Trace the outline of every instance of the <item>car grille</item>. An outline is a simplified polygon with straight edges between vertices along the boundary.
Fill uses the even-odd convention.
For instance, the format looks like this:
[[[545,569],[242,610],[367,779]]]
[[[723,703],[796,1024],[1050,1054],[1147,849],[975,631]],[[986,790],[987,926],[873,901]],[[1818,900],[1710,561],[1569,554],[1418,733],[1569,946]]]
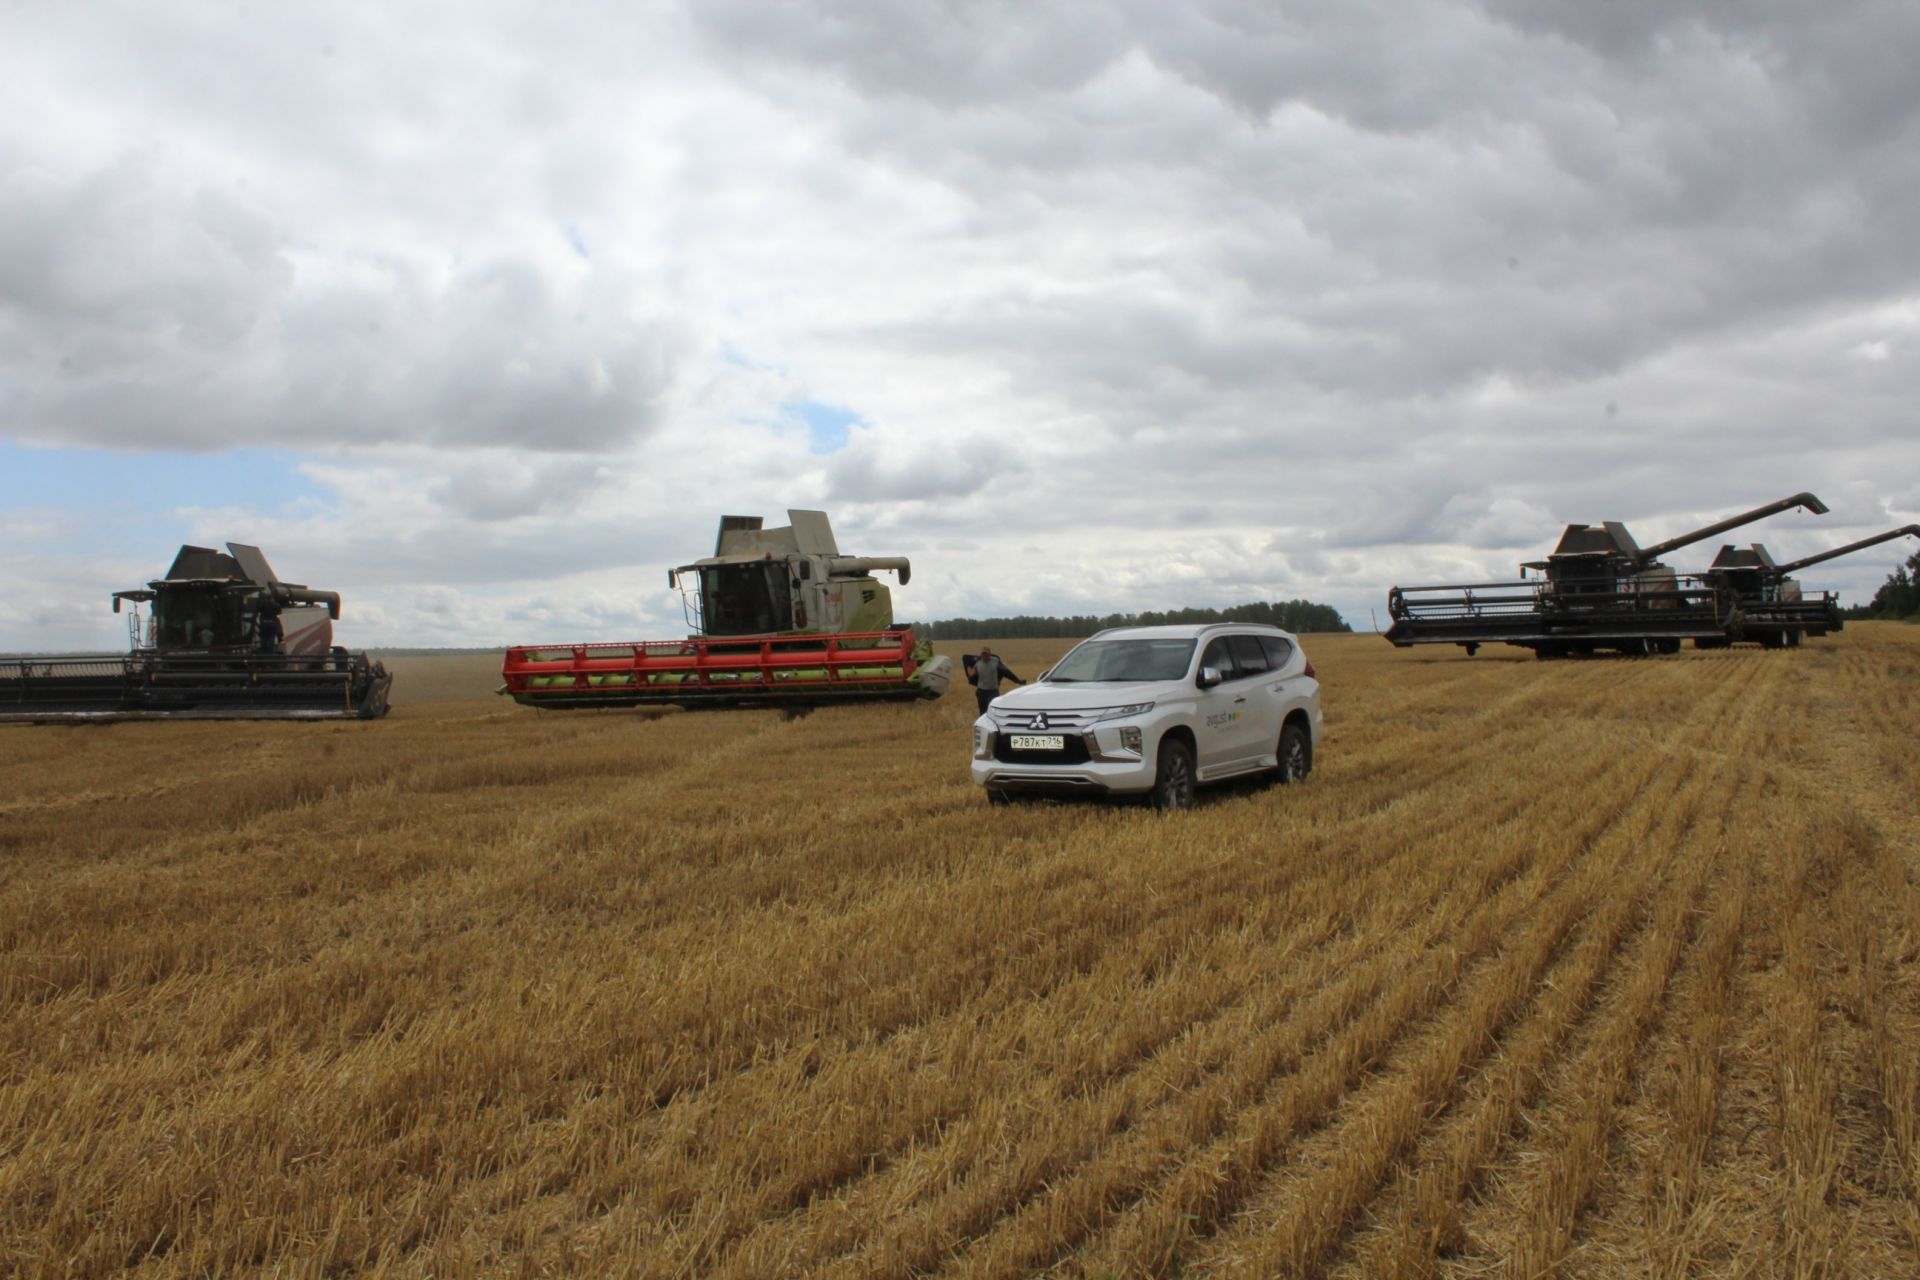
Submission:
[[[993,706],[991,713],[996,726],[1001,733],[1052,732],[1074,734],[1082,732],[1102,713],[1100,709],[1078,711],[1033,709],[1001,709]],[[1044,726],[1035,722],[1043,717],[1045,721]]]

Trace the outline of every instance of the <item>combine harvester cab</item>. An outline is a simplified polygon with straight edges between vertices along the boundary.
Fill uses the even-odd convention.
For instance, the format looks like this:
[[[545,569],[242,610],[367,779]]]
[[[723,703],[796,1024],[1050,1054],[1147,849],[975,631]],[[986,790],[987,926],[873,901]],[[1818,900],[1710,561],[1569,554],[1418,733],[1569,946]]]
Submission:
[[[1743,639],[1769,648],[1798,647],[1806,636],[1817,637],[1843,629],[1844,623],[1835,592],[1807,592],[1791,573],[1905,536],[1920,537],[1920,525],[1908,525],[1785,564],[1776,563],[1764,545],[1756,543],[1744,548],[1723,544],[1705,577],[1737,598],[1741,625],[1724,640],[1708,640],[1704,647],[1717,647]]]
[[[1388,640],[1398,647],[1437,643],[1461,645],[1470,655],[1482,644],[1499,642],[1532,649],[1543,659],[1609,649],[1632,655],[1677,652],[1685,639],[1723,643],[1738,632],[1741,620],[1739,597],[1708,575],[1680,575],[1658,557],[1726,531],[1798,507],[1823,515],[1829,510],[1814,493],[1802,492],[1648,547],[1640,547],[1624,523],[1609,521],[1598,525],[1568,524],[1552,555],[1521,566],[1541,576],[1516,583],[1449,584],[1390,588]]]
[[[387,712],[392,678],[381,663],[332,645],[331,623],[340,615],[340,595],[279,581],[257,547],[228,543],[228,553],[184,545],[166,575],[141,589],[113,593],[113,611],[131,604],[130,651],[124,655],[37,656],[0,659],[0,719],[40,721],[135,719],[372,719]],[[144,631],[138,606],[152,606]]]
[[[522,704],[549,709],[672,705],[690,708],[778,707],[797,711],[845,703],[931,699],[943,695],[951,678],[951,659],[933,655],[931,642],[893,623],[890,590],[872,574],[892,570],[904,586],[912,572],[907,558],[841,556],[825,512],[790,510],[790,526],[766,530],[760,517],[722,516],[714,556],[668,571],[668,583],[681,589],[697,634],[685,640],[513,646],[505,654],[502,691]]]

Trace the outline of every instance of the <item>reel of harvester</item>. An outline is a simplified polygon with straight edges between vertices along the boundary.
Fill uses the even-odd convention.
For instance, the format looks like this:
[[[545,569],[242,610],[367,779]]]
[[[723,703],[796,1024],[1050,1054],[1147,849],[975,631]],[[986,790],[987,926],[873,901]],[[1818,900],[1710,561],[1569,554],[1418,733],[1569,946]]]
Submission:
[[[279,581],[257,547],[228,543],[228,553],[184,545],[166,575],[141,589],[113,593],[114,611],[132,605],[131,651],[123,655],[59,655],[0,659],[0,718],[39,721],[130,719],[374,719],[387,711],[392,678],[381,663],[331,644],[331,623],[340,616],[340,595]],[[148,627],[141,632],[138,608],[151,605]]]
[[[951,677],[951,659],[932,654],[931,642],[892,622],[890,590],[871,575],[878,571],[895,572],[904,585],[912,572],[905,557],[840,556],[826,513],[791,509],[789,527],[765,530],[761,517],[722,516],[714,556],[668,571],[669,585],[680,588],[695,635],[684,640],[511,646],[504,655],[501,692],[526,705],[549,709],[659,705],[691,708],[775,707],[793,710],[848,703],[931,699],[943,695]]]

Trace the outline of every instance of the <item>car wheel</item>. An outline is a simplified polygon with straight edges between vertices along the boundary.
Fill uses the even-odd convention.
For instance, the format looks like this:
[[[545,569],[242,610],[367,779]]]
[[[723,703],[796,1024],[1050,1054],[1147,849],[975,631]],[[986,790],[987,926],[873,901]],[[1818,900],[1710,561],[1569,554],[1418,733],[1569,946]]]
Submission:
[[[1193,807],[1195,792],[1195,778],[1191,748],[1179,739],[1166,739],[1160,743],[1155,782],[1149,798],[1154,808],[1164,810],[1183,810]]]
[[[1306,733],[1296,724],[1289,724],[1283,727],[1278,743],[1276,776],[1279,783],[1285,785],[1304,781],[1311,771],[1312,765],[1311,743]]]
[[[993,789],[989,789],[985,792],[988,804],[995,807],[1006,806],[1012,804],[1012,797],[1005,791]]]

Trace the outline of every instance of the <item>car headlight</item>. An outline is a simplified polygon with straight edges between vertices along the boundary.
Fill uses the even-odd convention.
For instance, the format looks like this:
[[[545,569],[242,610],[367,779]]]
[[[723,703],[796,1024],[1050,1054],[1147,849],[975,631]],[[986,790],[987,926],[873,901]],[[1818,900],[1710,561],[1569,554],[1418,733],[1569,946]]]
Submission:
[[[1120,726],[1117,731],[1122,749],[1136,753],[1142,752],[1142,731],[1140,726]]]
[[[1103,709],[1096,713],[1089,723],[1095,723],[1142,714],[1151,711],[1155,705],[1152,701]]]

